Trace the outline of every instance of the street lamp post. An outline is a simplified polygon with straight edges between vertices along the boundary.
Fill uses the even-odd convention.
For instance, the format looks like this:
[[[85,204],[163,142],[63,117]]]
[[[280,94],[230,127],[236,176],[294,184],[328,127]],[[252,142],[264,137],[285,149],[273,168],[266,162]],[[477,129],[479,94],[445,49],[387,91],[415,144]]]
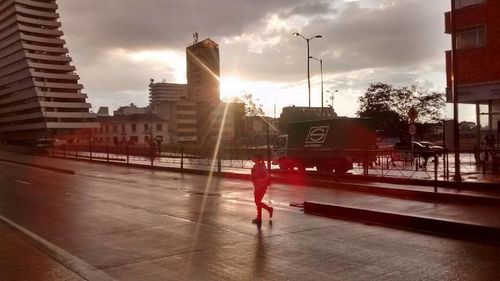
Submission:
[[[323,98],[324,100],[323,91],[323,60],[321,59],[316,58],[312,56],[309,56],[309,58],[311,58],[320,62],[320,66],[321,82],[321,114],[323,120],[324,118],[324,111]]]
[[[334,90],[336,91],[332,92],[328,90],[326,92],[331,94],[330,98],[331,102],[332,110],[333,108],[333,103],[334,97],[334,93],[337,93],[338,91],[339,90]]]
[[[457,72],[456,47],[457,40],[456,31],[456,22],[455,18],[456,8],[456,0],[451,0],[451,9],[450,18],[451,22],[452,44],[452,51],[451,58],[452,62],[451,71],[451,83],[453,102],[453,126],[454,144],[455,174],[454,179],[458,182],[462,181],[460,167],[460,143],[459,126],[458,122],[459,114],[458,109],[459,111],[459,101],[457,85]]]
[[[43,82],[43,86],[42,90],[43,94],[43,108],[44,126],[44,142],[48,141],[47,140],[47,129],[48,131],[47,116],[46,91],[47,91],[46,84],[46,80],[44,77]]]
[[[306,39],[307,47],[307,66],[308,84],[308,93],[309,103],[309,107],[311,107],[311,96],[310,77],[310,66],[309,62],[310,58],[310,50],[309,43],[312,39],[317,38],[322,38],[322,35],[316,35],[312,37],[308,38],[299,33],[295,32],[295,33],[291,34],[295,36],[302,37],[305,41]]]

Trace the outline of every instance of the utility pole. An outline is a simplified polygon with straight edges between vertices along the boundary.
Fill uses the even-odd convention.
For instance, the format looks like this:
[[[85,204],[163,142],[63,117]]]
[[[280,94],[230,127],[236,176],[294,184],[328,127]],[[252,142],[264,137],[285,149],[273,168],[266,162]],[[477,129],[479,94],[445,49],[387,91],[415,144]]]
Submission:
[[[457,45],[456,26],[456,22],[455,18],[456,14],[456,0],[451,0],[451,10],[450,17],[452,33],[452,57],[451,82],[453,102],[453,126],[454,144],[455,174],[454,179],[457,183],[462,181],[460,166],[460,145],[459,118],[459,99],[457,85],[457,64],[456,53]]]
[[[308,38],[305,37],[301,34],[296,32],[291,35],[303,37],[302,38],[305,40],[306,40],[307,48],[307,68],[308,88],[308,103],[309,109],[311,106],[311,95],[310,76],[310,45],[309,43],[312,39],[317,38],[322,38],[322,35],[316,35],[312,37]]]

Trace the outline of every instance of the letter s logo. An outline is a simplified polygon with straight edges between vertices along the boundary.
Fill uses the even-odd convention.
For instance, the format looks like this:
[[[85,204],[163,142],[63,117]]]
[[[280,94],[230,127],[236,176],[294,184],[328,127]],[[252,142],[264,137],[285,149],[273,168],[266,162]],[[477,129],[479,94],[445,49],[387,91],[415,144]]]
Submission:
[[[316,127],[311,127],[309,131],[309,133],[306,140],[306,144],[323,144],[325,141],[328,134],[329,128],[329,126],[318,126]]]

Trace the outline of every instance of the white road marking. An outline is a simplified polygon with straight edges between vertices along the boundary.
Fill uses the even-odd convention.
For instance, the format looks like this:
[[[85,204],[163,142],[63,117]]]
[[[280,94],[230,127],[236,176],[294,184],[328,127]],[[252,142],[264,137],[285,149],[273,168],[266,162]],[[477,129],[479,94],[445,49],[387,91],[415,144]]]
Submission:
[[[82,277],[87,280],[110,281],[118,281],[101,270],[100,270],[89,264],[83,260],[69,253],[34,233],[28,230],[5,217],[0,214],[0,220],[4,222],[22,233],[27,236],[36,243],[40,245],[45,253],[62,264],[69,269]]]
[[[16,182],[21,184],[28,185],[33,185],[31,183],[24,181],[20,180],[16,180]]]

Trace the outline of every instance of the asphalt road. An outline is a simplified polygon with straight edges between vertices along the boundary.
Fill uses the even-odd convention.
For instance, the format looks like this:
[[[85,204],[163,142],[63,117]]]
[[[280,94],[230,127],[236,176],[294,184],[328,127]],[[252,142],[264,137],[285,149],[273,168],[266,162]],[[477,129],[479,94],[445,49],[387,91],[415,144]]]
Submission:
[[[75,176],[0,162],[0,280],[76,280],[80,278],[92,280],[459,280],[498,280],[500,276],[499,246],[457,240],[375,226],[305,215],[298,208],[287,206],[291,202],[301,202],[308,199],[334,195],[335,191],[317,188],[277,185],[271,188],[266,199],[272,198],[275,214],[272,224],[266,219],[260,228],[249,222],[256,215],[250,182],[215,178],[210,181],[207,176],[181,174],[79,162],[71,165],[78,172]],[[52,278],[47,272],[61,272],[62,279]],[[26,257],[30,257],[30,263],[26,263]]]

